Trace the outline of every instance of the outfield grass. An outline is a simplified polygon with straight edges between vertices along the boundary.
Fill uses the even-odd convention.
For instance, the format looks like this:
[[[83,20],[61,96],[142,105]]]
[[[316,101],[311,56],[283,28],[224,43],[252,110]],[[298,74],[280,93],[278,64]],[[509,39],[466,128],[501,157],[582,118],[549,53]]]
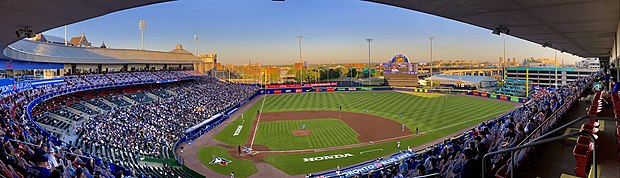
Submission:
[[[360,143],[359,139],[357,139],[358,135],[355,131],[340,119],[313,119],[311,120],[293,120],[264,122],[260,122],[255,140],[255,144],[259,144],[267,147],[273,150],[296,150],[339,146]],[[312,131],[312,134],[307,136],[296,136],[291,133],[295,130],[301,130],[302,123],[306,124],[306,128]]]
[[[215,172],[225,175],[231,175],[229,174],[234,171],[235,177],[248,177],[256,172],[257,170],[254,164],[249,160],[241,160],[232,158],[225,148],[217,146],[210,146],[208,147],[203,147],[198,150],[198,156],[200,161],[207,167]],[[213,160],[213,156],[218,156],[226,159],[231,161],[227,166],[223,166],[218,164],[208,164]]]
[[[419,128],[421,132],[442,127],[451,124],[465,122],[472,119],[485,120],[491,117],[502,113],[513,108],[513,105],[506,103],[466,96],[450,95],[446,95],[431,93],[412,93],[390,92],[332,92],[328,93],[305,93],[303,96],[299,94],[268,95],[262,112],[295,111],[321,110],[325,107],[328,110],[338,110],[341,105],[343,111],[366,113],[375,115],[391,119],[399,123],[403,123],[412,130]],[[402,112],[404,118],[399,118]]]
[[[230,145],[237,145],[245,143],[256,111],[263,107],[263,112],[324,110],[338,111],[341,105],[343,111],[370,114],[390,119],[404,124],[413,131],[417,128],[426,134],[417,137],[405,139],[401,141],[404,148],[426,143],[477,124],[511,109],[515,106],[511,104],[467,96],[449,95],[430,93],[373,92],[332,92],[330,93],[317,93],[293,94],[271,95],[267,96],[264,103],[260,101],[245,112],[245,124],[240,136],[233,137],[232,134],[241,122],[238,118],[221,132],[217,134],[215,138]],[[333,169],[337,166],[343,167],[358,163],[397,152],[396,141],[340,150],[311,153],[278,155],[271,155],[264,160],[290,175],[297,175]],[[355,156],[334,160],[329,160],[313,162],[303,162],[303,158],[331,155],[345,152],[356,153]],[[374,149],[383,149],[383,151],[377,151],[360,155],[359,152]],[[400,117],[401,112],[404,117]]]

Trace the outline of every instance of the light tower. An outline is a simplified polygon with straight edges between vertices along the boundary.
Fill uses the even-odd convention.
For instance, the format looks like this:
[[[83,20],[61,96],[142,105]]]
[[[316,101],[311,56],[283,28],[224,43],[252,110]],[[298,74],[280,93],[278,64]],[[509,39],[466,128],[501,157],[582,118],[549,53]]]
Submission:
[[[304,36],[303,35],[299,35],[295,37],[299,38],[298,39],[299,43],[299,54],[300,70],[300,83],[303,88],[303,68],[304,66],[302,60],[302,41]]]
[[[370,65],[371,61],[371,44],[373,40],[372,38],[368,38],[367,40],[366,38],[366,42],[368,42],[368,75],[369,73],[368,77],[368,81],[369,79],[368,83],[370,87],[371,83],[371,63]]]
[[[199,56],[198,53],[198,40],[199,38],[197,34],[196,34],[192,37],[194,37],[195,43],[195,55],[198,56]]]
[[[139,28],[141,32],[141,38],[142,50],[145,50],[144,43],[144,32],[146,29],[146,25],[147,27],[145,20],[139,20]]]
[[[433,44],[433,41],[435,37],[431,36],[430,38],[429,36],[430,46],[430,64],[429,77],[432,77],[433,63],[433,52],[432,48]],[[432,88],[432,80],[430,80],[430,85]]]

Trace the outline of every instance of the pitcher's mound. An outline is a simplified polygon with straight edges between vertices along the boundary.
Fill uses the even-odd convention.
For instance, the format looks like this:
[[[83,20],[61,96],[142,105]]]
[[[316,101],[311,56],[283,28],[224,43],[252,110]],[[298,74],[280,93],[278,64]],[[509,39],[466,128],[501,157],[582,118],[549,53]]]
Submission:
[[[311,130],[296,130],[292,132],[293,135],[298,136],[307,136],[313,133],[312,132]]]

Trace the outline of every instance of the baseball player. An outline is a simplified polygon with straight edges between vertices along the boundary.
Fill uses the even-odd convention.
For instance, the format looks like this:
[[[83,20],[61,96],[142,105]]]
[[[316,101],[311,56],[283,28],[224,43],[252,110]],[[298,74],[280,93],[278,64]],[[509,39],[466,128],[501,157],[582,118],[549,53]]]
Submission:
[[[399,141],[397,141],[397,149],[400,149],[401,147],[401,142]]]
[[[302,123],[302,130],[305,131],[306,130],[306,126],[305,123]]]
[[[404,122],[401,126],[401,132],[404,132],[405,128]]]

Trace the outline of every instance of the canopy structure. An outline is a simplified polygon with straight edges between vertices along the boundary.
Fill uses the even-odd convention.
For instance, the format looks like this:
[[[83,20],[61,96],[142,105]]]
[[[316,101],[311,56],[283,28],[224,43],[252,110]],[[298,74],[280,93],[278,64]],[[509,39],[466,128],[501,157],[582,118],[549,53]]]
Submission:
[[[608,57],[615,40],[620,14],[620,1],[616,0],[489,0],[435,0],[431,1],[413,0],[364,0],[368,1],[400,7],[443,17],[470,24],[494,31],[504,33],[565,52],[584,57]]]
[[[26,37],[34,35],[54,28],[73,23],[100,16],[125,9],[148,5],[158,3],[165,2],[171,0],[124,0],[120,1],[112,0],[88,0],[84,1],[66,0],[2,0],[0,3],[0,37],[0,49],[4,49],[8,45]],[[5,57],[1,53],[0,57]]]
[[[169,52],[141,50],[133,49],[117,49],[93,47],[76,47],[50,43],[40,42],[28,40],[21,40],[8,46],[3,52],[4,55],[12,59],[31,62],[54,63],[92,64],[190,64],[201,61],[191,53],[183,49],[181,45],[177,45],[177,48]]]

